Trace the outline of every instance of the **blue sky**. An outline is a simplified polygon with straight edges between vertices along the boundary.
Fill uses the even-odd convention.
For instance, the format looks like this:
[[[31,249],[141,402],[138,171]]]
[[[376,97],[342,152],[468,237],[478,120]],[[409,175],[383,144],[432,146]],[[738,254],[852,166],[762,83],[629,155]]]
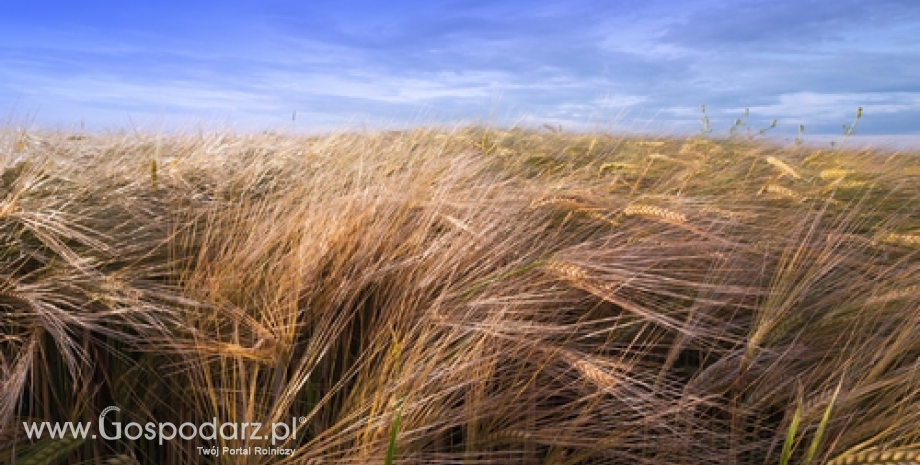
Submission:
[[[689,132],[699,129],[699,105],[705,105],[715,134],[726,133],[734,120],[750,107],[749,125],[757,129],[778,118],[777,134],[791,134],[804,123],[807,135],[839,135],[842,124],[851,122],[857,105],[865,109],[856,134],[903,140],[920,141],[920,4],[914,0],[630,1],[529,1],[435,0],[300,2],[290,0],[185,2],[3,0],[0,18],[0,108],[14,120],[45,128],[120,129],[134,126],[152,130],[205,125],[250,130],[293,128],[314,129],[366,126],[394,126],[461,121],[559,125],[575,129]]]

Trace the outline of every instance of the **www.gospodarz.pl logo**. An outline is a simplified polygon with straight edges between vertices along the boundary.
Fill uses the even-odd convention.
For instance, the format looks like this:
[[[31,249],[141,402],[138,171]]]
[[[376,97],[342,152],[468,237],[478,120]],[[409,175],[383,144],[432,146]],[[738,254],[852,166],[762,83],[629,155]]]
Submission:
[[[214,440],[219,437],[225,440],[271,440],[271,445],[276,445],[278,441],[284,441],[297,438],[297,425],[305,423],[306,417],[292,418],[290,423],[278,422],[264,425],[258,422],[246,423],[218,423],[216,417],[211,421],[197,425],[187,422],[177,426],[171,422],[159,423],[149,422],[143,425],[133,422],[124,425],[120,422],[106,422],[105,417],[108,413],[121,411],[118,407],[109,406],[99,414],[98,432],[105,440],[118,440],[123,439],[136,440],[142,437],[148,440],[156,439],[161,446],[164,440],[169,441],[178,438],[185,440]],[[72,437],[85,439],[90,438],[95,439],[98,435],[91,433],[93,422],[75,422],[55,423],[49,422],[33,423],[23,422],[28,439],[41,439],[46,429],[50,438],[59,438]]]

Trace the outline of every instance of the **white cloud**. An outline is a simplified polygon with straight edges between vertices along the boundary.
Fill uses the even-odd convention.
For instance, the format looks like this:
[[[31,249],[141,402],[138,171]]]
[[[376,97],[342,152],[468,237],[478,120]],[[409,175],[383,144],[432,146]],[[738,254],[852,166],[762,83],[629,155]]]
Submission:
[[[128,82],[116,76],[104,75],[84,75],[65,79],[53,79],[37,76],[21,76],[20,79],[29,79],[28,98],[51,103],[61,101],[91,105],[107,106],[111,105],[149,109],[172,108],[191,110],[229,110],[247,108],[258,110],[270,109],[276,106],[273,96],[213,86],[203,82],[185,81],[161,82]]]
[[[920,110],[920,93],[852,93],[846,94],[832,93],[799,92],[778,95],[776,103],[767,105],[751,106],[751,111],[759,114],[770,115],[777,115],[787,118],[804,121],[819,122],[836,121],[840,119],[841,113],[851,115],[855,113],[857,107],[862,107],[865,114],[887,114]]]

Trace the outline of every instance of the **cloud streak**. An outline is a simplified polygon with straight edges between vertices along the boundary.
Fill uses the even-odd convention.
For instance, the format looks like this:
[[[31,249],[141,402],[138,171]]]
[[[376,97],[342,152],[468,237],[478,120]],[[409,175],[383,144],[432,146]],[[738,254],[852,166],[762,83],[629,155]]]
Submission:
[[[859,130],[867,134],[906,137],[920,133],[909,121],[920,121],[920,8],[907,1],[792,1],[680,2],[663,0],[608,2],[594,0],[489,2],[472,0],[375,2],[344,0],[331,4],[273,0],[259,3],[237,2],[195,6],[169,1],[147,6],[91,1],[87,10],[65,5],[57,15],[41,16],[42,1],[18,4],[0,22],[0,103],[35,112],[40,125],[60,125],[89,117],[97,125],[117,125],[128,114],[154,114],[185,121],[200,115],[221,115],[245,129],[265,129],[288,124],[293,110],[304,116],[304,124],[343,124],[355,121],[418,124],[420,115],[436,120],[460,119],[486,121],[498,108],[512,120],[524,115],[536,123],[542,119],[577,127],[641,127],[673,131],[694,131],[698,124],[697,106],[705,104],[714,123],[729,125],[745,107],[762,120],[780,119],[779,133],[806,124],[818,134],[835,134],[858,105],[866,109]]]

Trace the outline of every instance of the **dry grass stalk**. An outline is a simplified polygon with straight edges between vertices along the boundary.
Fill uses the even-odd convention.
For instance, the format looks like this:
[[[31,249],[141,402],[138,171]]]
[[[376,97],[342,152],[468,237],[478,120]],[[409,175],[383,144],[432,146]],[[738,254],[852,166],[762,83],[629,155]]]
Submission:
[[[546,263],[545,268],[551,271],[563,279],[571,281],[578,281],[586,279],[588,275],[587,271],[577,265],[557,260],[552,260]]]
[[[864,440],[903,445],[920,442],[915,335],[917,256],[910,250],[872,248],[873,242],[915,246],[920,195],[914,179],[916,159],[835,152],[833,161],[873,185],[848,203],[799,208],[750,191],[790,175],[781,168],[738,166],[739,150],[762,162],[771,148],[711,151],[689,179],[685,170],[662,167],[630,143],[600,139],[589,157],[559,157],[566,147],[589,147],[583,135],[460,129],[302,138],[275,134],[241,137],[228,134],[155,137],[133,134],[70,139],[52,134],[25,148],[37,168],[6,169],[2,182],[9,191],[0,208],[0,327],[0,450],[32,447],[22,438],[21,421],[95,418],[106,405],[120,405],[130,422],[239,422],[305,419],[286,464],[382,463],[396,406],[402,414],[396,461],[410,465],[433,463],[629,463],[771,463],[785,430],[782,415],[802,392],[826,393],[828,380],[843,379],[835,416],[808,455],[823,458],[833,450],[855,450]],[[102,463],[105,454],[137,457],[144,463],[180,465],[201,460],[193,442],[175,440],[162,446],[141,440],[110,445],[98,439],[74,452],[46,450],[41,460]],[[596,169],[621,160],[642,166],[641,176],[629,176],[630,193],[608,190]],[[567,221],[572,214],[610,222],[607,212],[680,224],[674,228],[634,219],[612,230],[587,221]],[[851,454],[833,465],[916,459],[904,447],[901,455]],[[815,411],[808,407],[794,456],[814,431]],[[180,160],[174,171],[169,162],[139,175],[138,160]],[[498,158],[470,148],[469,140],[492,152],[507,147],[514,152]],[[0,146],[14,148],[17,135],[0,133]],[[538,215],[521,204],[535,198],[530,207],[560,209]],[[493,441],[504,433],[516,441]],[[258,456],[238,460],[264,464]]]
[[[682,160],[671,157],[658,153],[652,153],[647,157],[651,160],[655,160],[668,162],[688,166],[697,166],[693,161],[686,160]]]
[[[712,206],[701,206],[696,211],[702,214],[711,214],[731,220],[750,219],[756,217],[756,215],[749,213],[738,212]]]
[[[610,215],[606,215],[595,209],[587,209],[580,209],[576,211],[583,214],[593,219],[607,223],[612,226],[618,226],[619,222],[616,218],[611,218]]]
[[[551,196],[537,199],[531,202],[530,208],[534,209],[544,207],[546,206],[561,205],[576,207],[581,208],[587,205],[581,199],[571,196],[559,195],[561,196]]]
[[[920,234],[909,234],[889,233],[882,236],[878,239],[881,243],[897,245],[909,247],[920,247]]]
[[[0,220],[14,214],[20,210],[20,208],[15,200],[4,202],[2,206],[0,206]]]
[[[920,285],[914,285],[888,292],[871,298],[867,300],[867,304],[874,305],[895,301],[904,300],[910,298],[914,298],[918,295],[920,295]]]
[[[653,205],[636,204],[625,207],[622,213],[627,216],[640,216],[657,219],[665,220],[666,222],[681,223],[685,223],[688,218],[684,214]]]
[[[717,154],[722,153],[723,149],[718,145],[712,141],[704,139],[696,139],[684,143],[679,150],[679,154],[695,154],[699,155],[712,154]]]
[[[607,223],[613,226],[618,226],[618,221],[603,213],[596,208],[590,207],[587,203],[582,200],[572,196],[554,196],[552,197],[542,198],[534,201],[530,204],[530,208],[533,209],[549,206],[559,206],[566,207],[577,213],[583,214],[590,218]]]
[[[606,369],[602,368],[603,365],[599,363],[590,356],[585,354],[576,355],[568,352],[563,352],[560,357],[564,360],[579,372],[586,380],[590,381],[597,387],[605,391],[611,390],[620,384],[622,379],[612,374]],[[608,366],[608,363],[603,364]],[[616,370],[616,367],[611,368]]]
[[[779,170],[784,174],[785,174],[796,179],[801,179],[801,175],[800,175],[790,166],[786,163],[779,159],[773,156],[768,156],[765,161]]]
[[[833,180],[840,179],[855,173],[855,171],[846,169],[838,168],[832,168],[823,170],[819,173],[819,177],[824,180]]]
[[[873,450],[850,453],[839,456],[828,462],[827,465],[920,465],[920,449],[911,447],[906,447],[887,451]]]
[[[869,183],[865,181],[853,180],[840,180],[834,184],[836,188],[845,189],[853,189],[866,187]]]
[[[601,165],[599,169],[599,174],[602,175],[607,171],[623,171],[630,172],[634,171],[638,169],[637,165],[631,163],[617,162],[609,162]]]
[[[808,200],[808,197],[803,196],[799,194],[793,190],[784,186],[779,185],[771,183],[772,184],[767,185],[764,190],[767,192],[773,193],[784,197],[792,199],[798,202],[804,202]]]

